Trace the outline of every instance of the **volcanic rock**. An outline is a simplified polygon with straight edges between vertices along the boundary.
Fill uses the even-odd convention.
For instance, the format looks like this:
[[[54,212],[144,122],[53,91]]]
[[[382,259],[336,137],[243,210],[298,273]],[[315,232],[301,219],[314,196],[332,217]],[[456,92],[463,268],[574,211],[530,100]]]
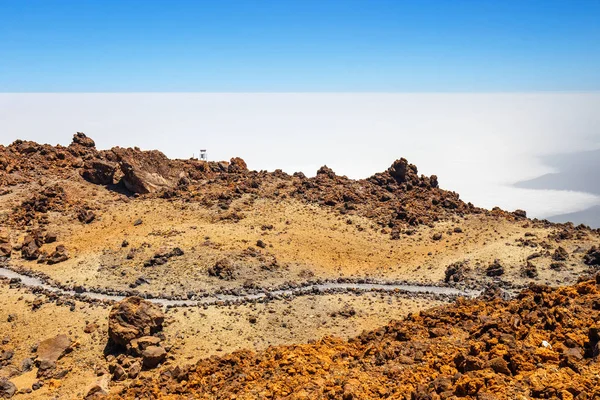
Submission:
[[[448,266],[445,271],[445,277],[444,281],[447,283],[453,283],[451,282],[457,283],[462,281],[465,279],[469,269],[465,262],[457,262],[449,265]]]
[[[565,261],[567,260],[569,256],[567,252],[564,248],[559,246],[555,251],[552,257],[554,261]]]
[[[234,279],[234,269],[232,264],[230,260],[225,258],[219,260],[211,267],[209,267],[207,272],[210,276],[214,276],[224,280],[230,280]]]
[[[58,238],[56,233],[52,232],[47,232],[44,236],[44,243],[46,243],[47,244],[56,242]]]
[[[495,277],[500,276],[504,274],[504,267],[500,264],[499,260],[496,259],[493,263],[488,266],[486,270],[486,275],[490,277]]]
[[[142,365],[143,364],[138,361],[136,361],[132,363],[127,372],[130,379],[134,379],[138,376],[142,369]]]
[[[122,381],[126,379],[128,375],[125,369],[122,365],[118,364],[117,363],[114,367],[112,374],[112,379],[115,381]]]
[[[527,264],[521,270],[521,275],[525,277],[532,278],[534,278],[538,276],[538,272],[537,268],[534,264],[527,260]]]
[[[16,386],[10,381],[5,377],[1,377],[3,378],[0,378],[0,398],[6,399],[10,398],[14,396],[17,390]]]
[[[163,361],[166,357],[166,351],[163,347],[159,346],[150,346],[142,351],[142,355],[143,363],[144,367],[149,369],[154,368]]]
[[[143,351],[147,348],[153,346],[158,346],[161,341],[159,337],[153,336],[145,336],[132,340],[129,345],[128,350],[130,353],[136,356],[141,356]]]
[[[82,208],[80,209],[79,209],[77,213],[77,217],[79,221],[88,224],[95,220],[96,215],[95,214],[92,210]]]
[[[0,244],[0,257],[10,257],[12,252],[12,246],[8,243],[3,243],[5,244]]]
[[[600,248],[595,246],[592,246],[587,252],[584,256],[583,260],[586,265],[591,266],[600,266]]]
[[[109,392],[108,383],[108,379],[105,377],[101,377],[89,387],[84,398],[86,400],[97,400],[105,398]]]
[[[60,246],[56,246],[55,251],[50,254],[46,259],[46,262],[51,265],[59,263],[65,261],[69,258],[67,251],[64,245],[58,245]]]
[[[407,181],[407,176],[409,173],[409,171],[415,174],[417,173],[417,168],[413,165],[409,165],[407,160],[404,158],[399,159],[401,160],[396,160],[391,166],[388,170],[388,172],[398,183],[402,183]]]
[[[245,162],[242,158],[236,157],[231,159],[228,168],[228,172],[231,173],[241,173],[249,171]]]
[[[36,364],[41,371],[52,369],[56,366],[56,361],[69,351],[72,344],[72,342],[65,334],[60,334],[56,336],[45,340],[40,343],[37,348],[37,353]]]
[[[43,242],[40,236],[36,233],[25,236],[23,243],[21,247],[21,254],[22,258],[29,260],[34,260],[38,258],[40,253],[39,249]]]
[[[92,139],[88,137],[82,132],[77,132],[73,137],[72,143],[78,144],[84,147],[88,147],[91,148],[95,147],[95,143]]]
[[[101,160],[91,160],[85,162],[84,168],[81,172],[82,177],[86,180],[90,182],[95,184],[108,185],[113,183],[113,180],[118,167],[117,164]]]
[[[136,148],[134,149],[129,148],[125,149],[119,147],[111,149],[119,164],[123,174],[122,181],[126,188],[132,192],[141,194],[157,192],[161,190],[176,188],[178,182],[185,174],[182,169],[160,152],[155,150],[149,151],[142,151]]]
[[[161,330],[164,319],[164,315],[160,307],[138,297],[129,297],[114,305],[110,312],[108,328],[109,337],[114,343],[123,347],[127,347],[132,340],[145,336],[149,336]]]

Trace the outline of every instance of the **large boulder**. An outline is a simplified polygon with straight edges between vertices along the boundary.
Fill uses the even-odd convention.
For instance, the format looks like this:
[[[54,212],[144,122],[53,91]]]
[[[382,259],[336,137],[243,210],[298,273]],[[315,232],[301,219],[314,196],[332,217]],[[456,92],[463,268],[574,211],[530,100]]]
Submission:
[[[149,336],[161,330],[164,319],[164,314],[160,307],[138,297],[129,297],[114,305],[110,312],[108,328],[109,338],[116,344],[123,347],[127,347],[132,340],[145,336]]]
[[[56,362],[71,349],[72,341],[65,334],[60,334],[56,336],[42,341],[38,346],[36,364],[40,371],[52,369],[56,366]]]
[[[121,170],[123,174],[122,181],[128,190],[135,193],[146,194],[175,188],[181,179],[185,177],[184,171],[176,161],[169,160],[162,152],[154,150],[150,151],[142,151],[137,148],[127,148],[127,149],[116,147],[111,150],[120,166]]]

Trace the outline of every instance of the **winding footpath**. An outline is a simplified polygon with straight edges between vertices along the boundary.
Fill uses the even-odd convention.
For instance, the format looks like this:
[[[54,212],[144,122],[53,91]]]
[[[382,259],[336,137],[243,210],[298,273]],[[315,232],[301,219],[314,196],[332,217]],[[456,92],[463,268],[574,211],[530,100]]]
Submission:
[[[449,298],[461,296],[466,297],[475,297],[481,293],[477,290],[462,290],[451,287],[403,284],[391,282],[365,283],[337,282],[326,282],[324,283],[302,286],[295,288],[274,290],[242,295],[220,294],[208,294],[197,300],[180,300],[156,297],[147,299],[156,304],[168,307],[189,307],[220,304],[230,302],[238,304],[281,298],[305,295],[315,295],[338,294],[345,291],[352,292],[386,292],[392,294],[403,294],[445,296]],[[61,295],[72,296],[79,299],[115,302],[122,300],[125,296],[100,293],[89,291],[79,291],[67,290],[47,283],[40,278],[26,275],[0,266],[0,276],[27,288],[41,290]]]

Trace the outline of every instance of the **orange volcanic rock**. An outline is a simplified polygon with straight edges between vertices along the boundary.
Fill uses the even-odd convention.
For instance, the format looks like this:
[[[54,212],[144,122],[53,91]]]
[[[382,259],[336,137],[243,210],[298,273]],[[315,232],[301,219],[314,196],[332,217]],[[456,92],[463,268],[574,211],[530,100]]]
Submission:
[[[599,277],[567,288],[552,289],[544,286],[531,286],[512,301],[502,300],[501,296],[488,299],[462,300],[455,304],[429,310],[347,341],[328,337],[311,344],[271,347],[261,352],[239,351],[227,356],[206,358],[185,371],[179,368],[164,370],[159,377],[139,380],[118,394],[118,398],[165,399],[192,398],[206,399],[217,398],[370,399],[390,398],[399,399],[518,399],[523,398],[591,399],[600,397],[600,336]]]

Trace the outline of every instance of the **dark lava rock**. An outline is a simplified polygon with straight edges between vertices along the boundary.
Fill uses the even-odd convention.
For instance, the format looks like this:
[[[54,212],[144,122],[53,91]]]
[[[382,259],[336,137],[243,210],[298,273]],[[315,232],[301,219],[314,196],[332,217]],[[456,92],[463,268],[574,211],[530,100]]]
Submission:
[[[538,271],[536,266],[530,262],[528,261],[526,265],[527,266],[522,267],[521,271],[521,275],[525,277],[532,278],[534,278],[538,276]]]
[[[527,215],[526,211],[519,209],[516,210],[512,213],[517,217],[522,218],[526,218],[527,216]]]
[[[47,232],[44,237],[44,242],[47,244],[53,243],[57,241],[58,238],[56,233],[51,232]]]
[[[79,221],[84,223],[87,224],[91,223],[96,217],[95,213],[93,211],[85,209],[80,209],[77,213],[77,217]]]
[[[23,243],[21,247],[21,255],[23,259],[30,260],[35,260],[39,257],[40,253],[39,249],[43,243],[43,240],[41,236],[37,231],[32,234],[30,234],[25,237]]]
[[[162,251],[157,252],[152,258],[144,262],[144,267],[149,267],[158,265],[162,265],[168,262],[168,258],[169,259],[173,257],[181,256],[185,253],[178,246],[168,252]]]
[[[567,260],[569,256],[567,252],[563,247],[559,246],[555,251],[552,257],[553,260],[558,261],[565,261]]]
[[[469,270],[468,266],[467,266],[466,262],[456,262],[447,266],[445,273],[445,279],[444,279],[446,283],[453,283],[451,282],[457,283],[463,281],[466,277],[466,275]]]
[[[178,183],[185,174],[181,167],[176,161],[168,159],[162,152],[156,150],[148,151],[142,151],[137,148],[127,148],[127,149],[116,147],[111,150],[123,173],[121,180],[127,189],[132,192],[142,194],[158,192],[176,188]]]
[[[228,172],[231,173],[242,173],[248,171],[247,165],[246,164],[244,160],[238,157],[236,157],[231,159],[228,168]]]
[[[488,266],[486,270],[486,275],[490,277],[494,277],[503,275],[504,273],[504,267],[500,264],[499,260],[496,259],[493,263]]]
[[[583,260],[586,265],[591,266],[599,266],[600,264],[600,248],[595,246],[592,246],[587,252],[584,256]]]

